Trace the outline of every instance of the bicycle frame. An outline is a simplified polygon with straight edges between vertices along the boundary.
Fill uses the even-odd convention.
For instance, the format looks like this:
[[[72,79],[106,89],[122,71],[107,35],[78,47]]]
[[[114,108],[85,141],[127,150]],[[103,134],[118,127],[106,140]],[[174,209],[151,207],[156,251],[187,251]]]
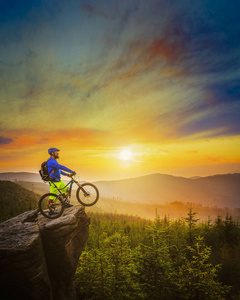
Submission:
[[[83,190],[85,194],[88,194],[81,185],[82,184],[79,184],[77,180],[75,180],[72,176],[71,179],[63,188],[59,188],[53,183],[55,182],[52,182],[60,194],[62,195],[61,190],[66,188],[66,187],[70,185],[69,189],[69,193],[67,194],[69,194],[68,198],[70,201],[71,196],[73,183],[76,183],[78,186],[79,187]]]

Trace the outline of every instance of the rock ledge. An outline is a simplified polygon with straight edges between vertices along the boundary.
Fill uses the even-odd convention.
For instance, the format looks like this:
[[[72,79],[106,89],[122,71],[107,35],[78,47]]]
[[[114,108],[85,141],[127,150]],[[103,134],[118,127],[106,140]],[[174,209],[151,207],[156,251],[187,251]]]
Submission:
[[[60,218],[53,220],[48,219],[38,214],[37,210],[26,212],[16,217],[6,221],[0,224],[0,288],[1,292],[0,299],[39,299],[50,300],[54,299],[63,300],[67,300],[76,299],[75,291],[73,285],[73,279],[76,269],[78,260],[89,233],[88,228],[90,221],[85,212],[83,206],[75,206],[65,210],[63,215]]]

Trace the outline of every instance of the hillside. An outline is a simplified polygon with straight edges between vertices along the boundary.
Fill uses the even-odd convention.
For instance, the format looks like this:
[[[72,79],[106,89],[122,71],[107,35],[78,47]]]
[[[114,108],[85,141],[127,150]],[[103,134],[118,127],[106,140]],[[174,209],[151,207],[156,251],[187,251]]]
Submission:
[[[0,198],[0,222],[4,221],[28,210],[31,210],[37,208],[37,204],[39,199],[39,195],[27,189],[22,187],[15,183],[8,181],[0,181],[0,191],[1,189]]]
[[[23,187],[40,195],[42,195],[50,192],[50,187],[48,183],[40,182],[34,182],[22,181],[18,181],[17,184]]]
[[[114,197],[133,202],[162,204],[175,201],[179,201],[184,203],[188,202],[197,203],[204,205],[224,207],[224,206],[235,207],[240,207],[240,174],[234,174],[218,175],[191,179],[160,174],[155,174],[129,179],[114,181],[100,181],[95,183],[101,192],[101,195],[107,197]]]

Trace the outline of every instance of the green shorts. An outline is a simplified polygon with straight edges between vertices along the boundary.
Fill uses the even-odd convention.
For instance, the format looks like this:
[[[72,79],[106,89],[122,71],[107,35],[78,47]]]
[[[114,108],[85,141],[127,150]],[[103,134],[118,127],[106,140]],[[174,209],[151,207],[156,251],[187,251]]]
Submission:
[[[66,184],[62,181],[58,181],[60,182],[54,182],[54,184],[51,182],[49,182],[50,186],[50,193],[57,194],[58,194],[58,192],[57,188],[60,189],[60,192],[66,194],[67,192],[67,188]],[[49,199],[54,199],[54,197],[50,196]]]

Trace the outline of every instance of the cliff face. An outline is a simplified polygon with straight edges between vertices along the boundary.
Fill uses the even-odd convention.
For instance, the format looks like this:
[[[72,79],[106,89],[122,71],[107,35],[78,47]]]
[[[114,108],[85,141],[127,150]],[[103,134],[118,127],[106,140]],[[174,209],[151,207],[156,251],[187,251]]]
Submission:
[[[42,299],[46,300],[50,299],[67,300],[76,299],[75,292],[73,286],[73,277],[76,270],[78,260],[84,245],[88,237],[88,228],[90,221],[85,212],[83,207],[76,206],[71,208],[65,209],[63,216],[55,220],[49,220],[40,215],[35,211],[27,212],[0,224],[0,299]]]

